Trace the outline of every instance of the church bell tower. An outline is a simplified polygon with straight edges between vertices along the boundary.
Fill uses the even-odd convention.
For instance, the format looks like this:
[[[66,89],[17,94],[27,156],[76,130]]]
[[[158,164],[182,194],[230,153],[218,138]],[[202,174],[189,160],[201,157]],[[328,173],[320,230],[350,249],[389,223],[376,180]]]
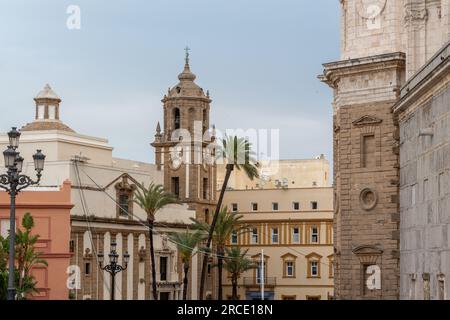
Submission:
[[[156,130],[155,139],[152,145],[155,149],[156,166],[163,171],[165,189],[176,194],[183,203],[187,203],[191,209],[196,211],[197,219],[210,223],[215,209],[216,201],[216,167],[211,158],[212,150],[211,145],[214,141],[214,137],[210,127],[209,117],[211,100],[208,91],[205,95],[204,90],[195,83],[196,76],[190,71],[189,56],[189,48],[186,48],[186,55],[184,69],[178,77],[179,81],[174,87],[170,88],[162,100],[164,111],[163,131],[158,123]]]

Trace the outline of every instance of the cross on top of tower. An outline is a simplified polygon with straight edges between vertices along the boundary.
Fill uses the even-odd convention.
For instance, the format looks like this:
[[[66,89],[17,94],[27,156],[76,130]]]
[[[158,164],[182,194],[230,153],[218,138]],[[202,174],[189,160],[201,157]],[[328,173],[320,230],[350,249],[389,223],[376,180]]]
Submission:
[[[186,64],[189,64],[189,52],[191,49],[187,46],[186,45],[185,52],[185,60]]]

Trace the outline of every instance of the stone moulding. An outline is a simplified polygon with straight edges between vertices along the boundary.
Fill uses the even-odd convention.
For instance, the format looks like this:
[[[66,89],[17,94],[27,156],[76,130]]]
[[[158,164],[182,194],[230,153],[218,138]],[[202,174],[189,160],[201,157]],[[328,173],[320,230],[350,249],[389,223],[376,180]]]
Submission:
[[[354,126],[359,127],[371,125],[377,125],[382,123],[384,121],[376,117],[368,115],[367,115],[360,118],[352,123]]]
[[[416,72],[404,85],[401,89],[400,99],[393,107],[393,112],[397,115],[409,108],[413,104],[417,102],[422,96],[429,92],[431,88],[448,75],[450,68],[450,41],[444,47],[429,60],[429,62]]]
[[[357,247],[356,247],[352,250],[353,254],[357,255],[360,260],[361,263],[367,265],[375,265],[377,262],[379,257],[383,254],[383,250],[376,246],[372,245],[362,245]]]
[[[378,196],[376,192],[370,188],[366,188],[361,191],[360,196],[360,204],[362,209],[366,211],[370,211],[372,210],[376,207],[378,200]]]
[[[332,88],[338,88],[340,77],[352,75],[372,72],[375,70],[386,70],[391,68],[396,69],[405,67],[406,55],[400,51],[396,53],[383,54],[375,56],[353,59],[327,63],[323,64],[324,70],[323,74],[319,75],[318,78],[321,82],[328,84]]]

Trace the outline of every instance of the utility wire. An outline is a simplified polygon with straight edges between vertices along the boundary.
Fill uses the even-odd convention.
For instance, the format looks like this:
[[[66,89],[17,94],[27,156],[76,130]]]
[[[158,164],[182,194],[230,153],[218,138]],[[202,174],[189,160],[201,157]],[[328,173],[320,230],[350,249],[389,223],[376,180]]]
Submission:
[[[119,208],[135,219],[142,225],[149,228],[149,225],[135,215],[129,212],[124,208],[110,195],[90,176],[81,168],[81,170],[96,186],[100,190],[106,194]],[[223,255],[219,255],[199,248],[194,248],[186,246],[173,240],[171,238],[167,239],[178,246],[193,250],[197,250],[197,253],[202,254],[207,254],[212,257],[227,259],[228,257]],[[287,248],[305,257],[308,255],[301,252],[289,246],[285,248]],[[155,234],[163,235],[164,233],[157,230],[153,227],[152,229]],[[158,222],[158,224],[164,227],[170,228],[170,226],[162,222]],[[330,267],[331,264],[320,261],[320,264]],[[247,253],[247,257],[251,258],[254,256]]]
[[[93,252],[94,258],[96,262],[98,268],[100,268],[100,264],[98,260],[98,252],[95,244],[92,237],[93,232],[92,231],[92,227],[89,219],[87,202],[82,188],[79,188],[79,193],[81,201],[83,211],[88,228],[88,232],[89,238]],[[112,289],[107,281],[105,281],[104,275],[104,271],[100,270],[99,274],[101,275],[101,281],[108,291],[111,292]],[[77,160],[73,160],[74,164],[76,176],[78,181],[79,185],[81,185],[81,179],[79,171],[78,162]],[[122,294],[121,289],[119,288],[120,297]]]

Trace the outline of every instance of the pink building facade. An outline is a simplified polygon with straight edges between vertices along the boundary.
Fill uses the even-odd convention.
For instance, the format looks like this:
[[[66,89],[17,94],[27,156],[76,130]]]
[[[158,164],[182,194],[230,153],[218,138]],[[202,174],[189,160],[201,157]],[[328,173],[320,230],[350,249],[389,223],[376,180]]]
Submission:
[[[48,266],[40,266],[33,269],[32,273],[37,282],[37,288],[39,292],[34,294],[29,298],[35,300],[64,300],[68,299],[69,292],[66,284],[68,275],[66,273],[70,263],[70,230],[71,232],[70,212],[73,207],[71,200],[71,185],[69,181],[65,181],[61,187],[43,188],[32,188],[19,194],[17,198],[16,211],[16,227],[20,228],[23,215],[28,212],[31,214],[34,219],[35,225],[32,232],[40,236],[35,249],[43,254],[40,256],[48,262]],[[9,216],[10,202],[9,195],[5,192],[0,192],[0,230],[2,235],[5,236],[9,229]]]

